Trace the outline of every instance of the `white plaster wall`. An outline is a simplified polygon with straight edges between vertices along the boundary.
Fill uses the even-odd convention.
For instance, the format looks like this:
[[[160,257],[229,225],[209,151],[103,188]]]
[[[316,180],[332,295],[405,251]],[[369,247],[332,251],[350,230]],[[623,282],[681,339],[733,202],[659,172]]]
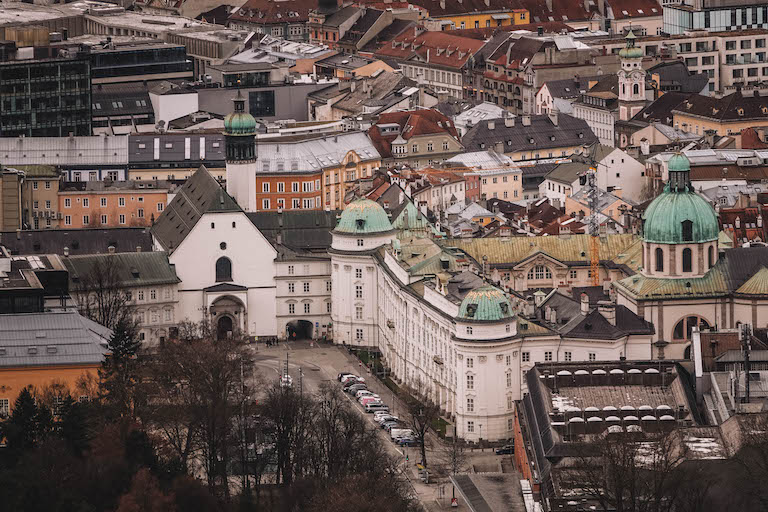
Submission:
[[[622,150],[616,149],[599,162],[597,175],[598,181],[598,187],[603,190],[607,190],[611,187],[616,188],[621,188],[622,192],[621,198],[626,198],[638,202],[640,199],[645,180],[643,174],[645,170],[645,166]]]
[[[175,94],[159,95],[150,93],[150,98],[155,116],[156,122],[165,121],[166,124],[171,121],[198,111],[199,109],[197,92],[187,94]]]
[[[184,240],[169,258],[182,282],[179,286],[180,320],[200,321],[203,317],[203,289],[215,285],[215,263],[220,256],[227,256],[232,262],[232,283],[249,288],[247,294],[248,328],[249,334],[259,336],[276,335],[275,264],[276,251],[241,211],[230,213],[206,213],[198,222]],[[226,249],[219,248],[222,242],[226,243]]]
[[[256,211],[257,207],[256,202],[255,178],[256,168],[256,164],[252,162],[237,163],[233,162],[226,162],[226,181],[227,193],[232,196],[240,207],[247,211]]]

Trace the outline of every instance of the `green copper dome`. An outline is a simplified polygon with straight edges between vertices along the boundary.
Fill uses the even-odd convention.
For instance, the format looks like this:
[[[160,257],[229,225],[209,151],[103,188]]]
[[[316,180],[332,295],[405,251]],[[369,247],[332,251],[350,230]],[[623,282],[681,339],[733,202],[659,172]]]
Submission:
[[[256,135],[256,120],[251,114],[244,112],[234,112],[227,115],[224,119],[224,127],[226,135]]]
[[[675,153],[668,162],[668,170],[671,172],[675,172],[690,171],[690,162],[686,156],[680,153]]]
[[[225,135],[236,136],[252,136],[256,134],[257,123],[253,116],[245,111],[245,101],[239,89],[236,96],[233,100],[234,104],[234,112],[227,115],[224,119],[224,125]]]
[[[668,161],[669,179],[661,195],[651,202],[644,214],[644,238],[646,242],[670,244],[699,243],[717,240],[719,236],[719,224],[716,212],[709,202],[695,192],[689,181],[690,162],[684,155],[677,153]]]
[[[643,50],[640,48],[635,46],[636,37],[632,31],[630,30],[625,38],[626,42],[626,47],[622,49],[618,52],[621,59],[643,58]]]
[[[359,199],[347,205],[341,214],[340,219],[336,227],[335,232],[344,234],[359,235],[379,234],[392,231],[393,227],[384,209],[376,202],[366,199]]]
[[[469,292],[461,303],[458,318],[462,320],[491,322],[500,321],[513,317],[512,306],[504,292],[494,286],[486,285]]]

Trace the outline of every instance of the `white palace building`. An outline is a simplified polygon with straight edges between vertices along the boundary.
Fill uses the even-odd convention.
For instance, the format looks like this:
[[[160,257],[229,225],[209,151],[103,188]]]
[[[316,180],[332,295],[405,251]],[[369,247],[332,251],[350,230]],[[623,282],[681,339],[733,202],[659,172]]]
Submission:
[[[344,210],[332,235],[331,257],[333,338],[336,343],[377,348],[396,379],[439,404],[445,415],[454,420],[458,436],[469,440],[510,438],[516,400],[521,399],[525,388],[523,375],[536,361],[647,359],[651,358],[653,327],[625,308],[606,303],[591,308],[586,295],[580,302],[552,290],[549,294],[541,292],[529,302],[491,285],[478,274],[478,265],[461,250],[443,246],[430,238],[417,236],[409,230],[394,229],[387,214],[378,203],[365,199],[352,202]]]

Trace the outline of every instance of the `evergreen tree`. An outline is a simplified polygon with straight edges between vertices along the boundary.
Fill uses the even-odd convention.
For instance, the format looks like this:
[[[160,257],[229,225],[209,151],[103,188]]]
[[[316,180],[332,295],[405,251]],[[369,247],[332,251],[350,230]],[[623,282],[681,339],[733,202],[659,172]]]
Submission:
[[[108,345],[109,353],[105,359],[99,372],[101,380],[101,389],[102,397],[113,409],[117,418],[129,419],[132,415],[133,405],[133,392],[137,382],[136,361],[136,355],[140,346],[140,342],[137,338],[135,325],[131,320],[122,319],[117,322]]]
[[[38,439],[38,408],[29,389],[24,387],[15,401],[13,411],[9,418],[0,425],[0,437],[4,437],[7,443],[6,452],[11,463],[15,463],[24,453],[34,448]]]
[[[88,445],[89,440],[86,407],[84,404],[74,401],[72,397],[68,395],[65,399],[62,408],[59,424],[59,434],[76,456],[82,456]]]

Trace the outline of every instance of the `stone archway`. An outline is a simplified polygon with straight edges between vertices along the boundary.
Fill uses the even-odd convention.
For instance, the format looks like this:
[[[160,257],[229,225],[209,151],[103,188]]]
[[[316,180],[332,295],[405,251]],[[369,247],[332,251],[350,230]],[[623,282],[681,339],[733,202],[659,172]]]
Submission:
[[[237,332],[243,329],[246,324],[246,307],[240,299],[230,295],[225,295],[218,298],[212,302],[209,310],[211,326],[215,331],[218,338],[222,336],[229,337],[234,336]]]
[[[286,334],[288,338],[292,340],[305,339],[313,339],[313,334],[314,326],[312,322],[305,320],[292,320],[286,324]]]
[[[218,339],[223,339],[231,337],[233,334],[235,329],[235,325],[234,321],[230,315],[226,314],[222,314],[218,319],[216,323],[216,333]]]

